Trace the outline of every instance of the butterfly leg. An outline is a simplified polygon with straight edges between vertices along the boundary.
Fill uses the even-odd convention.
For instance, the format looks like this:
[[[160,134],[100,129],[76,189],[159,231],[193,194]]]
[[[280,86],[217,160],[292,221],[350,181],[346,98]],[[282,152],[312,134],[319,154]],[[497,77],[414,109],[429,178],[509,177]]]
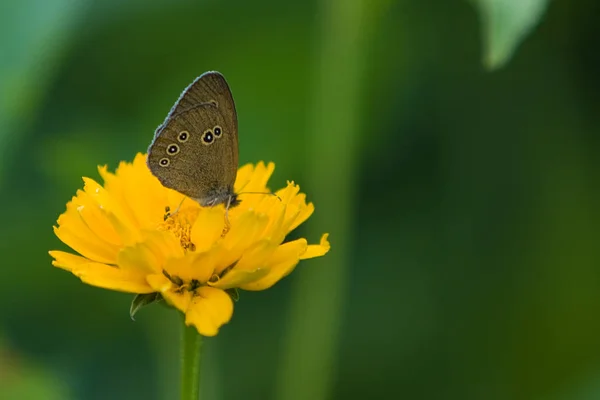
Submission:
[[[172,212],[170,212],[170,208],[169,206],[165,207],[165,212],[164,219],[165,221],[170,217],[174,216],[180,209],[186,197],[184,197],[176,209]]]
[[[231,225],[230,223],[228,214],[232,198],[233,197],[229,196],[226,206],[225,215],[225,225],[222,233],[221,236],[224,237],[230,229]]]

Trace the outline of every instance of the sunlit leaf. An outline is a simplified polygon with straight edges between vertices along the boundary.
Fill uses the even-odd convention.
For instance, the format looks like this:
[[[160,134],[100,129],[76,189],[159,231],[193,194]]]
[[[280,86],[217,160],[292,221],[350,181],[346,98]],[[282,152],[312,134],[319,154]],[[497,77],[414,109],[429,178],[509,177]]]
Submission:
[[[479,10],[482,26],[484,49],[484,63],[488,69],[497,69],[505,65],[512,57],[519,45],[536,26],[542,17],[548,5],[549,0],[474,0]]]
[[[89,0],[57,0],[53,1],[37,0],[24,0],[18,2],[8,1],[0,3],[0,46],[2,53],[0,60],[0,130],[0,171],[0,185],[2,184],[3,170],[15,151],[6,151],[12,148],[31,121],[32,117],[64,51],[70,31],[87,5]]]

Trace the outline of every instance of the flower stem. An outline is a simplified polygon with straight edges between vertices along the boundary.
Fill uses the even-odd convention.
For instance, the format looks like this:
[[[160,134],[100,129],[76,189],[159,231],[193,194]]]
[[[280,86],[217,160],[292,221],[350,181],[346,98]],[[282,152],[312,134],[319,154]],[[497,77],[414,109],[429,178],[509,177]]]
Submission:
[[[199,400],[200,378],[200,364],[202,341],[202,337],[193,326],[186,326],[184,321],[182,325],[181,356],[181,400]]]

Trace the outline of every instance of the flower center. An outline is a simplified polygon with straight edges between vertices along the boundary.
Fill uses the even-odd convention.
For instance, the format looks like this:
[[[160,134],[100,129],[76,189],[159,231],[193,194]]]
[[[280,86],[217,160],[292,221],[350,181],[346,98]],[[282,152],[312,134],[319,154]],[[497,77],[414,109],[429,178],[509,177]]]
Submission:
[[[171,214],[169,207],[166,207],[164,221],[159,225],[158,229],[172,232],[179,240],[182,248],[186,251],[195,251],[196,247],[194,243],[191,240],[191,234],[192,224],[198,216],[198,209],[177,210]]]

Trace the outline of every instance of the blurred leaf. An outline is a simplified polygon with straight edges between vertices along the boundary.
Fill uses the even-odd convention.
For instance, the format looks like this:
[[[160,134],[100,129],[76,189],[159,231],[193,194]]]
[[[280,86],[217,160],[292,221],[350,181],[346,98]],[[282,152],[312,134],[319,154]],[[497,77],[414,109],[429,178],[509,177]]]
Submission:
[[[509,61],[518,46],[539,22],[548,4],[548,0],[475,0],[481,16],[484,38],[484,65],[491,70],[501,68]]]
[[[21,136],[30,122],[49,81],[52,77],[68,36],[67,33],[88,0],[57,0],[49,2],[44,0],[25,0],[18,2],[2,2],[0,6],[0,47],[3,55],[0,61],[0,127],[0,156],[4,162],[0,167],[0,186],[2,183],[3,169],[7,164],[7,157],[15,152],[5,151]]]
[[[32,365],[29,361],[23,358],[0,340],[0,398],[7,400],[34,399],[39,399],[56,400],[61,399],[66,400],[72,398],[69,394],[68,389],[64,383],[64,379],[60,379],[51,369]]]

